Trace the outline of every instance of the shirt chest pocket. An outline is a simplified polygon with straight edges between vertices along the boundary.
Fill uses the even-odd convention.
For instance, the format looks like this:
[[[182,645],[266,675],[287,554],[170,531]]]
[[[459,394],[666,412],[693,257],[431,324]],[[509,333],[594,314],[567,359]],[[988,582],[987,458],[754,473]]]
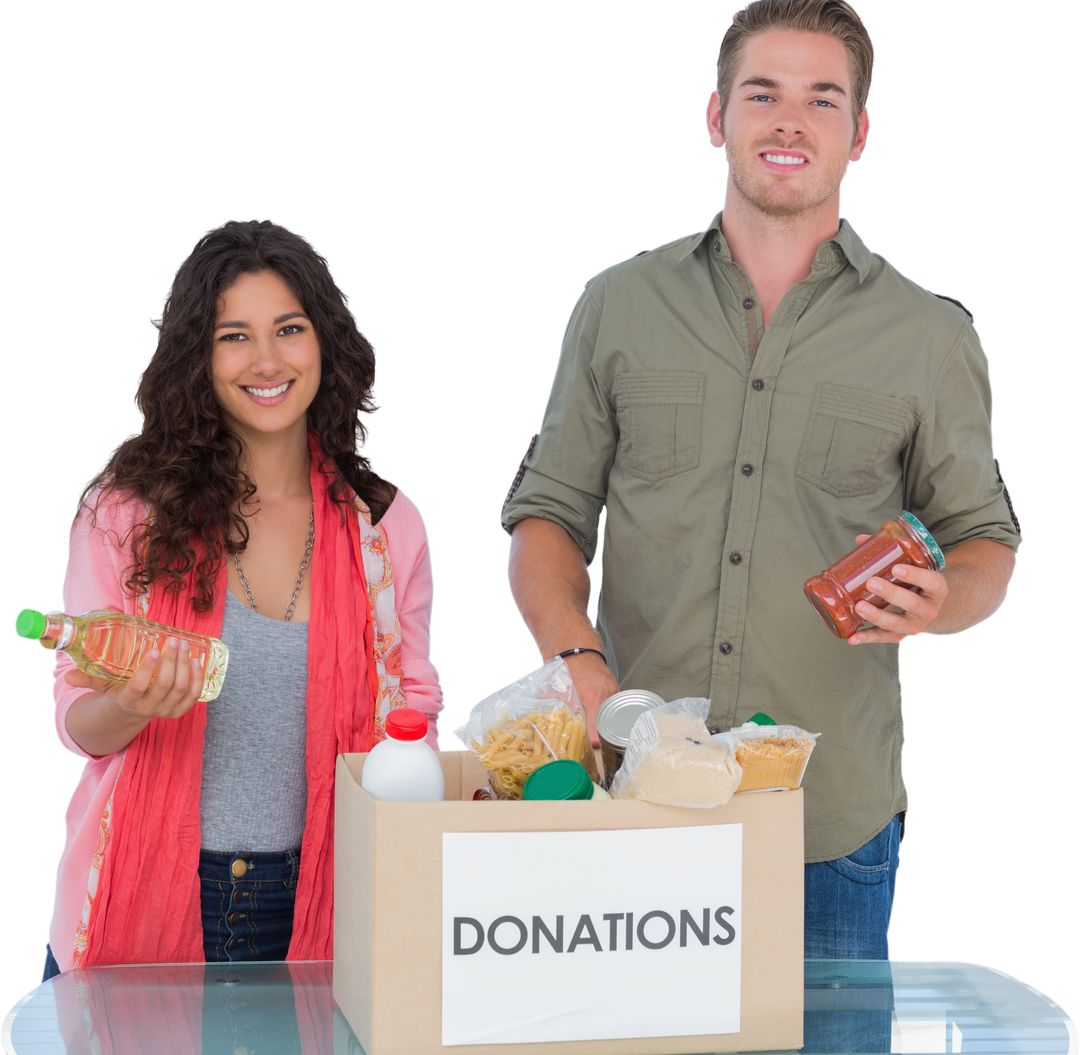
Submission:
[[[657,481],[697,467],[700,463],[703,407],[706,375],[702,373],[680,372],[640,372],[620,374],[611,389],[619,431],[618,457],[620,468],[632,476],[648,481]]]
[[[820,383],[816,387],[809,421],[805,430],[796,465],[796,476],[818,487],[837,498],[848,498],[871,494],[881,486],[891,468],[898,475],[901,470],[898,455],[911,431],[914,415],[907,401],[867,391]]]

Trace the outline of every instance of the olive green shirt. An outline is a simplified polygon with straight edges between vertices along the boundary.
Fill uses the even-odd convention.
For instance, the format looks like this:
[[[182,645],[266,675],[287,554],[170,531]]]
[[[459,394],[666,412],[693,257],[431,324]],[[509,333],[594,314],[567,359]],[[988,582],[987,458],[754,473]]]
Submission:
[[[896,645],[851,646],[833,636],[803,595],[802,583],[853,548],[856,533],[872,531],[905,508],[920,518],[944,549],[977,537],[1016,547],[1020,540],[992,454],[987,364],[966,310],[921,289],[867,249],[847,223],[817,250],[810,276],[787,291],[765,330],[753,286],[730,254],[717,217],[712,228],[616,265],[590,281],[570,320],[544,423],[502,516],[506,528],[529,516],[562,524],[591,561],[602,507],[607,507],[598,628],[620,687],[652,690],[667,699],[706,695],[712,702],[710,726],[725,730],[761,711],[821,735],[804,777],[807,861],[844,857],[877,834],[906,803],[900,764],[903,736]]]

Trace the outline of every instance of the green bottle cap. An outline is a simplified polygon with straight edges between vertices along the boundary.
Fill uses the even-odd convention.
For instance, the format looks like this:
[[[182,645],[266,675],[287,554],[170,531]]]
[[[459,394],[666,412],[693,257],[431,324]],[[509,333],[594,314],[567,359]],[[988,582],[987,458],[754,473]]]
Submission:
[[[533,772],[526,781],[523,790],[523,799],[530,801],[553,800],[574,800],[591,799],[593,792],[593,785],[588,773],[578,761],[567,759],[550,761]]]
[[[762,712],[758,712],[748,720],[748,724],[751,723],[760,726],[776,726],[777,723],[770,717]]]
[[[945,557],[937,543],[930,533],[914,514],[903,510],[899,516],[908,523],[930,551],[931,555],[937,566],[934,570],[940,570],[945,567]]]
[[[47,624],[45,615],[33,609],[24,609],[18,615],[16,621],[16,631],[19,636],[30,639],[40,639],[45,632]]]

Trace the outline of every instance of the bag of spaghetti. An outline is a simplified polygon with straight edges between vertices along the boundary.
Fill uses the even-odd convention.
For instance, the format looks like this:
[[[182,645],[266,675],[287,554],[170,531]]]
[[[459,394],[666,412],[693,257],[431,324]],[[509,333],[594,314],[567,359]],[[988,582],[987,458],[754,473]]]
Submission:
[[[472,750],[488,772],[489,785],[496,798],[521,800],[524,782],[538,767],[556,759],[572,759],[583,764],[593,782],[599,781],[596,762],[587,733],[584,714],[565,661],[556,657],[534,672],[495,693],[474,706],[465,725],[455,733]]]
[[[800,786],[809,758],[819,734],[812,734],[797,726],[776,723],[767,715],[760,713],[741,726],[732,729],[729,734],[735,739],[736,755],[743,772],[739,792],[786,789],[795,789]]]
[[[687,698],[652,708],[639,716],[631,730],[623,761],[612,782],[610,792],[614,799],[641,799],[662,805],[697,808],[710,808],[726,804],[739,786],[743,773],[735,755],[735,742],[729,733],[711,734],[705,724],[711,701],[703,698]]]

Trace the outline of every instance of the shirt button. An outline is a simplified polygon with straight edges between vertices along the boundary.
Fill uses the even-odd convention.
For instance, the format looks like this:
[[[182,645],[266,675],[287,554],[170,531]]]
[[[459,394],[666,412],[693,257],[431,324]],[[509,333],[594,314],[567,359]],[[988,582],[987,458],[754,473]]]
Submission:
[[[751,298],[748,297],[743,300],[742,305],[745,310],[752,310],[755,306],[755,301]]]
[[[728,642],[723,642],[720,646],[720,650],[723,655],[730,655],[733,650],[732,644]]]
[[[714,242],[713,247],[715,251],[720,251],[721,247],[721,242],[718,241]]]
[[[761,391],[764,387],[764,382],[760,379],[755,379],[752,383],[752,387],[757,391]]]
[[[741,467],[741,471],[743,475],[748,477],[752,475],[754,471],[753,465],[746,464]]]
[[[242,878],[246,873],[248,869],[247,862],[241,859],[237,859],[232,862],[231,869],[232,875],[236,878]]]
[[[741,563],[743,558],[741,554],[737,552],[730,553],[729,560],[732,565],[737,565]]]

